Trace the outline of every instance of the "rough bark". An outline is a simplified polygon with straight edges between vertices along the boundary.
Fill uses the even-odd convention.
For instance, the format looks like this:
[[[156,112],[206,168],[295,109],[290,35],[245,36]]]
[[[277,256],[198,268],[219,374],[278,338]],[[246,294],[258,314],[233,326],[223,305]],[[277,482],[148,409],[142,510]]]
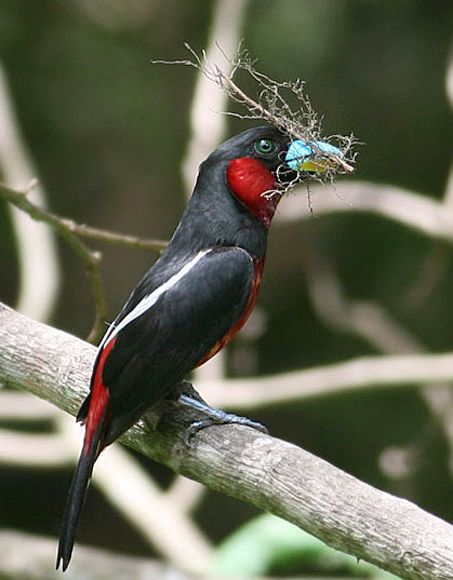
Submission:
[[[453,578],[453,527],[408,501],[377,490],[296,446],[248,428],[236,425],[216,426],[200,431],[188,443],[183,433],[195,416],[172,401],[167,401],[149,413],[122,438],[123,442],[178,472],[201,482],[213,489],[243,500],[292,522],[336,548],[373,563],[403,578],[447,580]],[[33,321],[0,304],[0,382],[27,390],[74,415],[86,392],[95,349],[86,343],[66,333]]]

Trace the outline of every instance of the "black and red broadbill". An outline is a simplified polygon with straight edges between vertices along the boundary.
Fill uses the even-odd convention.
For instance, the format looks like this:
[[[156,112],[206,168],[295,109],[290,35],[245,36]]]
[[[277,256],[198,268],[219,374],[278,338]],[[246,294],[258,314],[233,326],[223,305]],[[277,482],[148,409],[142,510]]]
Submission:
[[[224,142],[201,165],[195,188],[185,211],[168,247],[139,283],[101,341],[92,373],[90,393],[80,408],[77,419],[85,424],[85,436],[80,457],[70,490],[63,519],[57,561],[65,571],[71,558],[78,519],[94,464],[101,451],[134,424],[146,410],[169,393],[193,369],[208,360],[230,341],[247,320],[255,304],[262,277],[266,248],[267,233],[286,184],[310,171],[310,148],[302,141],[295,141],[274,127],[256,127],[248,130]],[[332,147],[317,141],[317,149]]]

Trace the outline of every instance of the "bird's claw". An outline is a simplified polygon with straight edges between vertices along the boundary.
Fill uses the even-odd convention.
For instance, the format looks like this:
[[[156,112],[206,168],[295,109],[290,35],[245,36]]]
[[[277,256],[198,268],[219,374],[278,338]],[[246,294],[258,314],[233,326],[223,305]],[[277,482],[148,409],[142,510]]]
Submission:
[[[267,429],[263,424],[245,417],[239,416],[210,406],[198,396],[198,392],[194,398],[193,394],[182,393],[179,398],[180,403],[186,406],[206,414],[207,416],[199,420],[193,422],[187,429],[185,435],[185,440],[188,444],[192,437],[201,430],[213,425],[237,424],[249,427],[264,433],[268,433]]]
[[[208,427],[215,425],[220,425],[235,424],[249,427],[266,434],[268,433],[267,428],[261,423],[245,417],[223,412],[219,409],[210,408],[214,413],[207,417],[193,422],[187,429],[185,433],[185,441],[188,445],[194,435],[195,435],[200,431]]]

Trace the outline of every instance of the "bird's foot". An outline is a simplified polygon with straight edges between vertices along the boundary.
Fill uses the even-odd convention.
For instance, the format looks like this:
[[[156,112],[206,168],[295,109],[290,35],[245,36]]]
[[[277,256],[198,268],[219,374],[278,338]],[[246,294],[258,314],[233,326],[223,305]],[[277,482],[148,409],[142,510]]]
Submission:
[[[179,398],[180,403],[186,406],[206,414],[207,416],[200,420],[193,422],[186,431],[185,437],[187,443],[197,433],[201,430],[212,425],[236,424],[250,427],[264,433],[268,432],[267,428],[262,424],[245,417],[239,416],[210,406],[200,398],[195,398],[189,395],[182,393]]]

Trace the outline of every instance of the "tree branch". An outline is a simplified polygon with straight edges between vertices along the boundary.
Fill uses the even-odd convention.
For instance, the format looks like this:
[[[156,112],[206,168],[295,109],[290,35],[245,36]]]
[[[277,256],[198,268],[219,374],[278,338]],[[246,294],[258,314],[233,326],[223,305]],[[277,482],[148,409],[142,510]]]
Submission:
[[[76,580],[82,578],[101,580],[110,580],[114,578],[126,578],[130,580],[161,580],[165,578],[178,578],[178,580],[195,580],[196,576],[173,568],[172,564],[155,560],[129,556],[85,546],[78,546],[76,559],[64,576],[64,580]],[[0,533],[0,577],[15,580],[62,580],[62,572],[55,569],[55,540],[52,538],[2,529]]]
[[[113,244],[129,246],[129,247],[159,252],[163,251],[169,242],[156,239],[146,239],[126,234],[122,234],[78,223],[71,219],[60,216],[42,208],[31,202],[27,196],[27,192],[18,191],[0,183],[0,196],[12,204],[26,213],[36,221],[40,221],[49,225],[67,240],[68,232],[75,235]]]
[[[159,560],[121,554],[111,551],[80,545],[77,548],[77,558],[72,561],[69,569],[65,572],[64,580],[79,580],[83,578],[94,580],[109,580],[118,578],[130,580],[169,580],[173,579],[182,580],[225,580],[225,576],[213,573],[201,575],[180,570],[171,562],[167,563]],[[55,539],[44,536],[29,534],[7,529],[0,529],[0,578],[10,580],[62,580],[62,572],[55,569]],[[254,576],[253,580],[274,580],[267,575],[263,577]],[[332,580],[331,576],[327,578],[317,576],[316,580]],[[280,575],[277,580],[285,580]],[[292,576],[286,580],[294,580]]]
[[[375,388],[388,388],[396,385],[410,387],[416,384],[446,382],[453,383],[453,354],[449,353],[439,354],[411,354],[357,357],[347,361],[262,377],[226,379],[209,384],[197,383],[212,404],[219,406],[227,406],[233,409],[255,409],[272,405],[286,403],[344,392]]]
[[[54,214],[32,203],[27,197],[27,193],[14,190],[0,183],[0,198],[4,198],[16,207],[26,213],[35,221],[45,223],[52,227],[73,249],[79,257],[84,265],[90,284],[95,306],[95,319],[87,340],[94,343],[100,338],[104,329],[104,325],[106,306],[102,280],[99,267],[101,257],[100,253],[89,249],[78,237],[85,237],[92,238],[112,243],[121,244],[157,251],[164,249],[166,242],[159,240],[142,240],[133,236],[126,236],[77,223],[72,220]]]
[[[425,512],[413,504],[375,489],[294,445],[237,425],[208,428],[195,435],[188,445],[183,434],[195,415],[182,408],[174,401],[165,401],[152,410],[122,438],[123,442],[178,472],[202,482],[213,489],[243,500],[292,522],[336,548],[373,563],[404,578],[446,580],[453,577],[453,528],[445,522]],[[74,415],[86,392],[95,349],[86,343],[63,332],[33,321],[0,304],[0,382],[30,391]]]
[[[48,321],[56,303],[61,283],[61,271],[54,233],[13,207],[8,207],[15,243],[19,278],[19,284],[16,308],[34,319]],[[20,125],[15,109],[14,99],[9,86],[7,73],[0,60],[0,173],[3,179],[13,187],[23,187],[39,174],[30,153],[27,149],[25,136],[21,134]],[[30,192],[30,198],[34,204],[44,207],[47,205],[47,195],[44,188],[41,184]]]
[[[359,212],[377,214],[402,224],[433,239],[443,240],[449,243],[453,243],[453,210],[445,201],[439,201],[405,189],[391,185],[384,185],[366,182],[344,180],[333,185],[325,184],[321,186],[317,184],[309,185],[309,198],[313,207],[312,212],[309,204],[300,203],[299,193],[307,195],[307,186],[302,184],[294,190],[294,195],[288,196],[276,216],[278,224],[296,222],[301,219],[312,218],[312,213],[317,217],[339,213],[355,213]]]

